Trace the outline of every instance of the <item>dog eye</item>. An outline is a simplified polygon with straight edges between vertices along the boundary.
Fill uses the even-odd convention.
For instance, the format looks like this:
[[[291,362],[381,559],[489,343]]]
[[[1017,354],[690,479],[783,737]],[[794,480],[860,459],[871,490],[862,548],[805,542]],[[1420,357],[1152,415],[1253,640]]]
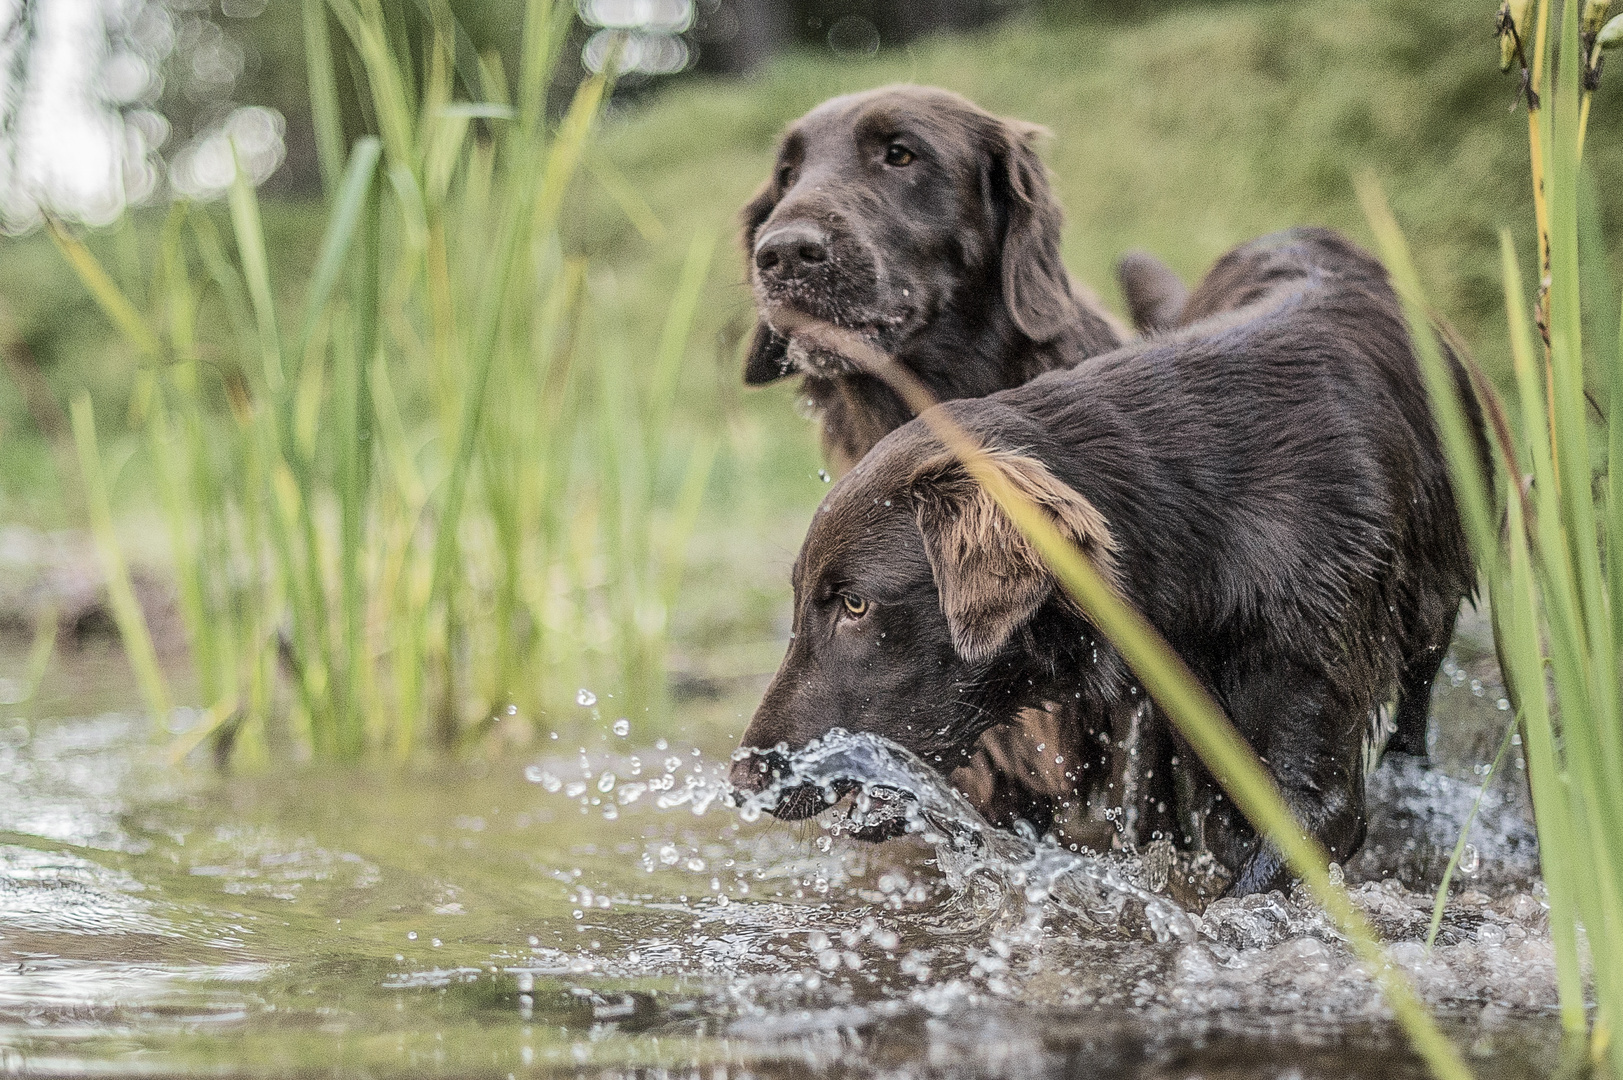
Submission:
[[[870,605],[868,599],[848,593],[841,596],[846,610],[851,617],[860,619],[868,612]]]
[[[914,153],[905,146],[899,143],[892,143],[887,148],[885,158],[885,164],[895,167],[904,167],[910,165],[915,159]]]
[[[777,180],[780,187],[787,188],[790,186],[794,176],[794,167],[790,165],[784,165],[779,168],[777,176]]]

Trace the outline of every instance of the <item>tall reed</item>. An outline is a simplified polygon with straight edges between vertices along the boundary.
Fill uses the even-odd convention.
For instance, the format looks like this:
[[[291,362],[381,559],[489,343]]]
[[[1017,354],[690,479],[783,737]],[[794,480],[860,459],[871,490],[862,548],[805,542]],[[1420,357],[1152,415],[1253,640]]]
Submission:
[[[1598,46],[1623,35],[1623,16],[1606,25],[1607,2],[1564,0],[1552,40],[1550,0],[1506,4],[1499,15],[1506,56],[1519,62],[1528,109],[1534,204],[1539,233],[1539,287],[1531,306],[1523,287],[1523,270],[1508,230],[1502,236],[1502,268],[1518,408],[1513,414],[1481,376],[1472,379],[1489,421],[1496,477],[1484,477],[1436,343],[1426,332],[1426,302],[1401,232],[1372,180],[1360,192],[1394,282],[1405,300],[1493,613],[1497,647],[1526,752],[1556,951],[1562,1024],[1571,1034],[1588,1036],[1594,1063],[1623,1078],[1623,899],[1623,694],[1618,647],[1623,641],[1623,358],[1613,322],[1585,310],[1583,280],[1606,281],[1605,266],[1596,258],[1598,217],[1584,212],[1580,166],[1589,105],[1599,73]],[[1584,945],[1595,1009],[1592,1024],[1584,996]],[[1608,403],[1603,418],[1586,389],[1586,379]]]
[[[123,294],[81,241],[55,226],[52,233],[94,297],[143,358],[136,394],[176,567],[178,599],[208,712],[178,749],[208,738],[260,752],[274,718],[315,753],[350,759],[380,746],[407,755],[426,740],[452,746],[514,717],[534,719],[587,679],[625,686],[620,711],[657,706],[663,680],[665,618],[715,450],[703,441],[679,457],[671,419],[678,372],[714,243],[695,238],[648,380],[645,364],[631,371],[629,345],[587,332],[594,298],[585,261],[563,252],[558,226],[610,86],[604,75],[584,80],[556,123],[547,115],[547,93],[573,5],[530,0],[524,21],[521,66],[513,89],[494,54],[458,73],[455,24],[444,1],[427,3],[421,25],[410,29],[378,0],[302,0],[313,111],[329,209],[325,234],[296,313],[278,309],[277,277],[255,193],[239,171],[229,194],[229,243],[206,208],[176,204],[164,227],[148,305]],[[345,144],[335,69],[347,60],[363,89],[363,112],[375,132]],[[98,476],[88,400],[74,416],[88,479]],[[204,313],[223,316],[233,332],[224,345],[199,334]],[[420,70],[408,28],[422,37]]]

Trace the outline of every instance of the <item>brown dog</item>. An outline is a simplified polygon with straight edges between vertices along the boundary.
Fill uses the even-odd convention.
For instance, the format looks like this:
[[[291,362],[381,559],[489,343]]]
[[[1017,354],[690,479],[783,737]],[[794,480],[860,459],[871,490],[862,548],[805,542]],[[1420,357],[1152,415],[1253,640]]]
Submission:
[[[992,451],[1008,482],[1035,500],[1182,656],[1267,764],[1300,820],[1337,860],[1354,853],[1363,835],[1363,752],[1374,708],[1433,658],[1475,579],[1402,313],[1379,265],[1335,235],[1321,231],[1284,238],[1282,250],[1304,245],[1314,257],[1254,302],[1191,327],[983,399],[941,406]],[[1101,767],[1098,735],[1134,689],[1125,665],[1057,588],[1040,557],[917,420],[888,436],[825,499],[795,565],[795,636],[741,744],[754,753],[735,764],[734,784],[758,792],[786,766],[776,747],[797,748],[838,726],[885,735],[947,771],[969,758],[982,732],[1044,702],[1078,702],[1079,728],[1059,750],[1068,768]],[[1289,877],[1276,851],[1259,839],[1198,769],[1184,798],[1204,842],[1235,875],[1240,894],[1281,886]],[[781,816],[805,816],[822,802],[790,796],[777,808]]]
[[[941,401],[982,396],[1117,347],[1126,333],[1088,291],[1074,284],[1060,259],[1061,211],[1033,145],[1042,128],[993,116],[956,94],[930,87],[895,86],[828,100],[791,125],[781,141],[772,176],[744,210],[742,235],[760,322],[749,345],[744,382],[758,386],[795,373],[821,424],[825,456],[836,471],[845,472],[883,436],[912,417],[911,411],[884,383],[795,333],[807,317],[856,331],[908,369]]]
[[[773,174],[744,211],[742,237],[760,317],[746,359],[744,382],[758,386],[795,373],[821,424],[825,457],[837,472],[845,472],[887,433],[911,418],[911,412],[885,384],[796,330],[810,319],[856,330],[922,380],[938,401],[982,396],[1117,347],[1126,332],[1089,291],[1073,282],[1059,259],[1062,213],[1034,147],[1042,128],[993,116],[954,93],[932,88],[896,86],[829,100],[792,125],[781,140]],[[1019,723],[988,732],[981,750],[954,780],[988,818],[1006,826],[1024,818],[1046,829],[1048,808],[1069,785],[1039,751],[1073,724],[1067,709],[1028,710]],[[1140,261],[1145,286],[1175,277],[1147,256]]]

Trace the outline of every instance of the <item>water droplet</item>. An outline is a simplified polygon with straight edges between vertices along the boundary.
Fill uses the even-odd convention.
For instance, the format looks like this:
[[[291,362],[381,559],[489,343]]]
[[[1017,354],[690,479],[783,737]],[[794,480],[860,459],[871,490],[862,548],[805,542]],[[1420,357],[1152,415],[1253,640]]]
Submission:
[[[606,793],[612,791],[616,782],[616,778],[614,774],[609,772],[604,772],[597,782],[597,788],[599,792]]]
[[[578,705],[584,707],[589,707],[597,704],[597,697],[593,692],[585,688],[580,688],[577,693],[576,700]]]
[[[580,909],[577,908],[572,911],[572,917],[576,920],[581,920],[584,916],[584,912]]]
[[[408,940],[417,940],[418,936],[417,932],[413,931],[409,931],[406,936],[407,936]]]
[[[831,483],[831,476],[825,469],[819,469],[817,474],[820,480],[821,480],[825,483]]]
[[[1474,844],[1467,843],[1463,851],[1458,866],[1461,873],[1468,875],[1473,875],[1480,869],[1481,861],[1480,853]]]
[[[623,738],[629,735],[630,725],[628,718],[620,718],[613,723],[612,728],[615,735]]]

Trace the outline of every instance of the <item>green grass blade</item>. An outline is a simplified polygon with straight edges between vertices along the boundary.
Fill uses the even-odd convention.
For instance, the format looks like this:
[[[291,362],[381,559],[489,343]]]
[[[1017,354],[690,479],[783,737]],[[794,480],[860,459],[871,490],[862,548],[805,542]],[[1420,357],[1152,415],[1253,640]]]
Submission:
[[[1623,333],[1619,333],[1618,350],[1611,367],[1608,448],[1607,504],[1608,510],[1607,562],[1609,578],[1614,641],[1623,641]]]
[[[214,222],[206,211],[200,210],[188,215],[198,253],[226,309],[227,315],[236,334],[242,355],[247,356],[259,351],[247,294],[241,276],[227,256]]]
[[[398,492],[405,505],[415,510],[423,505],[427,496],[423,483],[410,455],[409,442],[392,387],[387,365],[381,356],[374,359],[370,376],[371,398],[385,459],[393,473]]]
[[[414,109],[404,89],[411,81],[403,75],[391,46],[382,10],[375,0],[364,0],[364,11],[350,0],[328,0],[330,8],[339,20],[360,58],[366,74],[374,114],[385,151],[391,164],[412,168],[416,157],[413,133],[415,126]]]
[[[1393,285],[1403,305],[1434,418],[1451,469],[1453,491],[1477,566],[1484,566],[1496,552],[1497,532],[1491,485],[1469,425],[1454,373],[1439,347],[1407,243],[1390,210],[1378,183],[1367,174],[1358,181],[1358,194]]]
[[[552,232],[559,210],[584,153],[587,140],[595,126],[607,88],[607,80],[600,75],[582,82],[550,145],[535,191],[535,209],[531,228],[537,236]]]
[[[1544,383],[1535,365],[1528,305],[1524,294],[1516,249],[1509,229],[1501,230],[1501,264],[1513,367],[1521,411],[1523,436],[1530,449],[1532,474],[1541,491],[1558,484],[1551,458]]]
[[[264,234],[257,197],[239,163],[235,171],[229,194],[229,205],[239,254],[257,324],[265,382],[274,399],[280,398],[285,386]]]
[[[106,578],[109,599],[125,650],[150,713],[157,724],[166,723],[172,710],[169,690],[159,665],[145,617],[136,600],[126,564],[114,530],[111,508],[97,443],[94,413],[88,393],[81,391],[71,404],[72,424],[83,477],[93,535]]]
[[[552,74],[553,3],[549,0],[525,0],[520,71],[519,104],[521,123],[526,130],[537,130],[544,115],[547,90]]]
[[[1495,592],[1494,601],[1500,655],[1521,716],[1541,857],[1550,903],[1550,920],[1556,953],[1559,1002],[1563,1026],[1569,1032],[1584,1031],[1586,1021],[1581,968],[1576,935],[1577,901],[1571,875],[1579,864],[1570,804],[1561,776],[1553,727],[1545,690],[1545,667],[1540,638],[1535,581],[1519,501],[1508,503],[1508,570],[1504,588]]]
[[[187,630],[193,658],[204,686],[205,697],[211,697],[220,674],[213,650],[218,628],[211,627],[205,598],[207,594],[205,563],[196,543],[194,524],[201,517],[186,495],[186,485],[181,476],[180,454],[173,448],[165,409],[160,399],[148,417],[149,450],[153,460],[163,514],[169,534],[171,554],[176,570],[178,605]]]
[[[37,695],[53,658],[57,641],[59,613],[54,603],[50,603],[36,615],[34,635],[24,669],[20,695],[15,704],[31,703]]]
[[[662,330],[649,379],[648,407],[649,453],[655,452],[667,426],[683,367],[683,360],[717,240],[716,233],[701,230],[693,236]]]
[[[103,311],[131,344],[148,359],[156,360],[162,356],[162,347],[156,334],[86,246],[51,219],[47,224],[52,239]]]
[[[324,0],[302,0],[302,12],[307,78],[319,165],[326,193],[330,199],[338,189],[344,154],[342,116]]]
[[[317,323],[323,314],[347,257],[351,243],[366,207],[377,163],[381,155],[381,143],[371,136],[359,139],[352,150],[333,207],[306,297],[303,323],[291,351],[293,356],[302,357]]]

